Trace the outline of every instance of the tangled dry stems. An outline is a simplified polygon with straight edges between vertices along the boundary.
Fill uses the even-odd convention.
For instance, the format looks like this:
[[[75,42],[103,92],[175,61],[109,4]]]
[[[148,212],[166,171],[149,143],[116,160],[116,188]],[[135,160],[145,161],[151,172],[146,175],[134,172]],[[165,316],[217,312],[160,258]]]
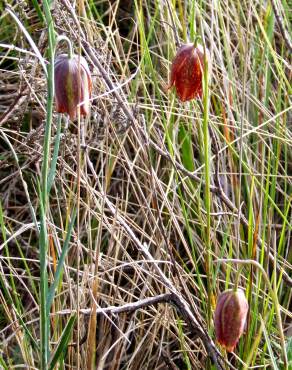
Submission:
[[[199,290],[196,263],[203,263],[204,239],[198,234],[192,236],[198,258],[195,264],[186,234],[180,200],[175,189],[181,185],[191,200],[196,199],[187,184],[190,179],[197,183],[191,190],[199,192],[205,181],[198,171],[190,171],[181,163],[179,153],[171,154],[165,144],[165,133],[161,117],[163,107],[170,116],[170,107],[153,102],[146,103],[138,96],[130,103],[131,89],[127,84],[120,88],[132,72],[125,67],[130,60],[136,71],[139,67],[134,34],[127,55],[123,52],[119,60],[104,41],[101,28],[78,18],[73,8],[66,0],[55,3],[54,16],[57,31],[68,36],[76,45],[80,44],[91,65],[94,81],[93,96],[106,95],[93,101],[91,117],[82,124],[82,141],[83,159],[81,175],[80,226],[79,240],[72,240],[64,269],[64,277],[52,311],[53,342],[57,341],[62,325],[58,325],[65,315],[76,311],[76,291],[80,296],[80,332],[85,341],[81,346],[80,358],[85,362],[91,345],[97,342],[97,360],[102,368],[110,368],[113,362],[117,368],[126,364],[131,369],[146,368],[164,369],[166,365],[175,368],[180,352],[186,350],[194,368],[204,368],[208,355],[219,368],[223,368],[222,357],[207,332],[201,297]],[[1,82],[0,127],[14,149],[14,154],[8,144],[1,141],[1,185],[2,206],[7,224],[6,232],[9,239],[9,257],[1,256],[1,271],[8,285],[10,272],[19,285],[17,290],[23,306],[23,318],[34,335],[38,336],[36,288],[33,284],[38,278],[37,228],[32,219],[32,210],[38,209],[37,179],[40,174],[45,115],[46,85],[42,70],[26,41],[17,34],[20,47],[16,49],[9,39],[7,50],[19,53],[15,61],[17,68],[1,70]],[[50,235],[50,277],[55,273],[57,256],[61,250],[75,193],[77,140],[75,124],[70,123],[63,131],[56,179],[52,193],[49,223]],[[230,185],[222,184],[219,171],[227,173],[226,165],[219,153],[220,138],[211,126],[210,132],[213,143],[214,172],[211,190],[214,196],[213,212],[214,258],[218,255],[221,241],[214,236],[219,225],[236,225],[239,219],[244,227],[249,227],[249,222],[235,204],[235,199],[229,196]],[[35,367],[35,360],[28,354],[22,341],[23,331],[15,311],[8,306],[2,294],[0,299],[11,322],[2,328],[3,348],[11,353],[17,345],[22,349],[22,355],[28,364]],[[28,8],[18,8],[20,20],[24,15],[33,27],[38,49],[43,56],[46,48],[46,31],[41,28],[33,12]],[[188,119],[202,120],[199,106],[196,112],[178,109],[174,113]],[[279,259],[276,266],[291,287],[291,279],[285,269],[290,267],[286,261]],[[96,317],[96,339],[86,335],[95,321],[85,315],[92,311],[103,314]],[[122,36],[109,34],[108,43],[116,40],[116,48],[121,53]],[[30,267],[26,269],[18,258],[20,249]],[[184,319],[183,334],[175,323],[180,317]],[[76,271],[76,256],[79,247],[81,270]],[[146,123],[145,116],[150,109],[152,113],[152,120]],[[74,342],[69,356],[74,364]],[[273,252],[266,247],[270,260],[274,262]],[[198,146],[198,134],[194,133],[194,146]],[[259,236],[256,243],[260,249],[263,243]],[[169,176],[176,176],[176,181],[169,183]],[[150,84],[146,77],[141,85]],[[194,230],[198,221],[191,220]],[[3,249],[8,244],[6,240],[2,240]],[[107,315],[117,312],[122,314],[118,316]],[[164,304],[170,302],[177,308]],[[204,280],[204,271],[200,271]]]

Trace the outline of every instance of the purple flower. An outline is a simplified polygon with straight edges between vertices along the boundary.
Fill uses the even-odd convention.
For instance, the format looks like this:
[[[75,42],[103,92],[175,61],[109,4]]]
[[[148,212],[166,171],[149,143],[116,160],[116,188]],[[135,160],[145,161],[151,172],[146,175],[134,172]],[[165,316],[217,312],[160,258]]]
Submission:
[[[179,48],[175,57],[172,63],[171,70],[170,82],[169,87],[175,86],[177,94],[179,98],[182,102],[197,98],[202,96],[202,84],[204,64],[204,50],[201,45],[197,45],[197,48],[193,43],[189,43],[183,45]],[[209,58],[209,54],[207,50],[207,59]]]
[[[240,288],[236,291],[230,290],[221,293],[218,299],[216,308],[214,321],[215,325],[215,332],[217,340],[228,352],[232,352],[236,345],[244,330],[245,325],[248,311],[248,303],[244,293]]]
[[[77,108],[78,104],[82,103],[80,106],[80,115],[87,116],[89,112],[89,99],[91,98],[92,84],[91,76],[87,62],[81,55],[80,58],[80,72],[79,69],[78,62],[79,56],[73,55],[71,59],[67,54],[60,54],[55,60],[54,68],[55,72],[55,91],[56,111],[59,113],[68,113],[71,120],[76,119],[77,113]]]

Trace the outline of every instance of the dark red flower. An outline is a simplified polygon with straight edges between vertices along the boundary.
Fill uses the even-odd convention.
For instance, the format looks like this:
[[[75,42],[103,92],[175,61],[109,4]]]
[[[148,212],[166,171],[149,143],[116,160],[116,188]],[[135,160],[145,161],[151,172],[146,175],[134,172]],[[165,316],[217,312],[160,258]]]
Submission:
[[[197,45],[197,48],[193,43],[189,43],[183,45],[179,48],[175,57],[172,63],[170,81],[169,88],[176,86],[176,91],[181,101],[187,101],[202,96],[202,83],[204,64],[204,50],[201,45]],[[207,60],[208,58],[208,51],[207,53]]]
[[[87,62],[81,55],[80,58],[80,74],[79,71],[78,62],[79,56],[74,55],[70,59],[67,54],[61,54],[56,58],[54,67],[55,75],[55,91],[56,111],[59,113],[68,113],[72,121],[77,117],[77,108],[78,104],[82,103],[80,106],[80,114],[84,116],[88,115],[89,111],[89,100],[91,97],[92,83],[91,76]]]
[[[232,352],[236,345],[244,330],[247,315],[248,311],[248,303],[244,293],[242,290],[238,289],[236,292],[232,290],[225,291],[219,296],[216,307],[214,320],[215,326],[215,331],[216,337],[218,341],[228,352]]]

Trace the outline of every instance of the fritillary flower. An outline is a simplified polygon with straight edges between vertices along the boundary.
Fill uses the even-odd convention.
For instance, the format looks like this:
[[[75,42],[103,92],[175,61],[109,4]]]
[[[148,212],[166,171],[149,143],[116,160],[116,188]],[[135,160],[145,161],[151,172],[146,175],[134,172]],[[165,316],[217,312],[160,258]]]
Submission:
[[[91,76],[88,65],[84,57],[80,56],[80,72],[79,70],[78,55],[73,55],[70,59],[67,54],[61,54],[56,58],[54,67],[55,75],[55,91],[56,111],[59,113],[68,113],[71,120],[76,119],[78,106],[80,103],[80,114],[83,116],[87,116],[89,112],[89,99],[91,98],[92,84]]]
[[[196,46],[192,43],[188,43],[183,45],[179,48],[175,57],[172,63],[170,81],[169,87],[170,89],[173,85],[176,89],[177,95],[182,102],[188,101],[202,96],[202,83],[204,68],[204,50],[201,44]],[[207,61],[209,58],[209,54],[207,50],[206,51]]]
[[[236,291],[230,290],[224,292],[219,296],[216,307],[214,320],[215,326],[215,331],[216,337],[218,341],[228,352],[232,352],[236,345],[244,330],[245,325],[248,311],[248,303],[244,293],[240,288]]]

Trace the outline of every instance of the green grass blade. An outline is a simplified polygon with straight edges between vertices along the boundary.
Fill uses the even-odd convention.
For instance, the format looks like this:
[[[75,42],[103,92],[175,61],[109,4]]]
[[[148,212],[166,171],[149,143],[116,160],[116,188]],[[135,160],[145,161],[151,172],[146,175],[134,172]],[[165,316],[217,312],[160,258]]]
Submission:
[[[49,370],[54,370],[55,367],[59,361],[61,361],[64,356],[65,351],[69,341],[70,337],[76,318],[75,314],[74,316],[71,316],[65,328],[64,329],[57,347],[51,357],[51,358],[49,362]]]
[[[57,130],[55,138],[55,142],[54,146],[52,159],[51,162],[51,166],[49,171],[48,180],[48,193],[50,193],[51,188],[54,181],[56,171],[56,167],[58,158],[58,154],[59,150],[61,133],[62,123],[62,117],[61,113],[58,117],[57,126]]]
[[[270,356],[270,357],[272,364],[274,370],[279,370],[279,368],[277,364],[277,361],[274,355],[271,345],[270,338],[269,334],[268,334],[266,329],[265,324],[261,316],[260,315],[260,319],[263,326],[263,331],[265,338],[267,346]]]
[[[61,276],[65,259],[69,246],[69,244],[73,228],[74,225],[77,212],[77,211],[76,207],[73,211],[72,217],[69,226],[67,234],[62,250],[58,263],[57,268],[55,275],[53,284],[50,286],[49,291],[47,296],[46,305],[49,310],[50,308],[54,298],[55,292],[55,290],[58,285],[60,281]]]

